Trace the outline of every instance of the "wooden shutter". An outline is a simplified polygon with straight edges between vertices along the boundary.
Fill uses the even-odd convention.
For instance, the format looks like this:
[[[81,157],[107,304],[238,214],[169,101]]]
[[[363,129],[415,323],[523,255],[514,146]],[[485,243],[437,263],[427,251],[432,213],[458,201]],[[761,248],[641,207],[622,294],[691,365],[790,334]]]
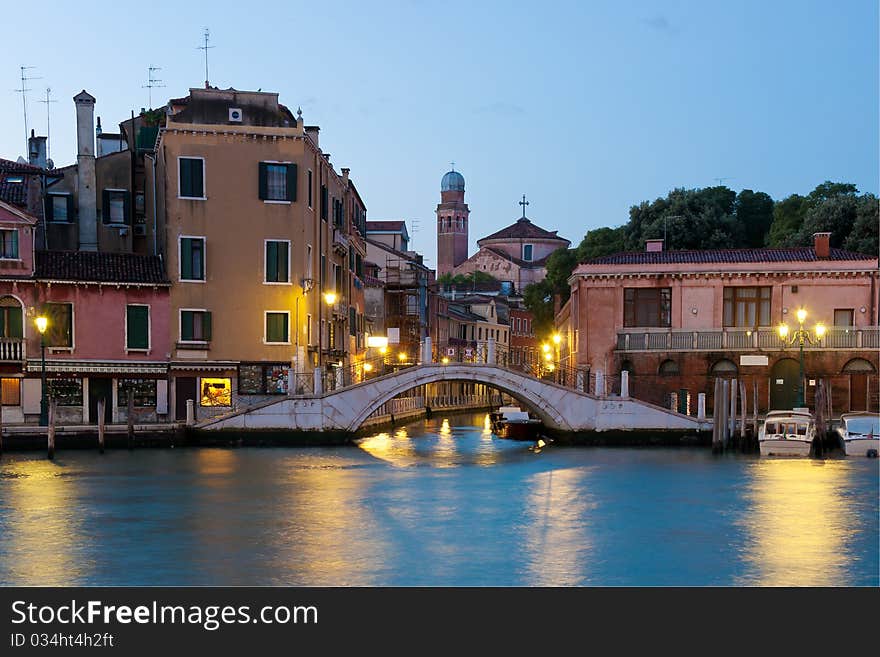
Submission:
[[[14,228],[11,232],[11,255],[15,258],[19,258],[19,243],[18,230]]]
[[[179,196],[186,197],[193,196],[192,191],[192,174],[190,165],[191,161],[190,159],[182,158],[179,161],[179,173],[180,183]]]
[[[264,200],[268,199],[268,185],[267,181],[268,173],[268,166],[265,162],[260,162],[258,168],[258,187],[259,199]]]
[[[102,220],[104,224],[109,224],[111,219],[110,212],[110,191],[106,189],[102,190]]]
[[[192,239],[188,238],[182,238],[180,242],[180,256],[181,260],[180,265],[180,275],[181,279],[191,280],[193,278],[192,263]]]
[[[149,344],[149,310],[148,306],[136,305],[129,305],[127,308],[127,349],[147,349]]]
[[[67,204],[67,221],[72,222],[76,220],[76,207],[74,202],[74,198],[72,194],[66,196]]]
[[[7,314],[7,330],[8,334],[3,337],[16,338],[23,338],[22,315],[22,308],[11,306],[5,309]]]
[[[45,212],[45,217],[47,222],[52,222],[54,219],[54,195],[46,195]],[[68,204],[68,209],[70,208],[70,204]],[[71,220],[69,216],[68,215],[68,220]]]
[[[125,191],[123,195],[123,222],[128,225],[131,225],[131,191]]]
[[[322,185],[321,188],[321,218],[326,221],[328,217],[328,206],[329,202],[328,195],[328,191],[327,187]]]
[[[202,325],[203,339],[206,341],[210,341],[212,338],[212,312],[202,312]]]
[[[190,160],[192,172],[193,197],[201,197],[205,196],[204,191],[204,170],[203,172],[204,161],[197,159]]]
[[[297,164],[287,164],[287,200],[294,202],[297,200]]]
[[[268,241],[266,244],[266,261],[265,265],[266,269],[266,282],[278,282],[278,242],[272,241]]]
[[[192,340],[194,333],[194,312],[190,311],[181,311],[181,340]]]
[[[286,242],[279,242],[277,250],[277,282],[289,282],[289,277],[288,273],[289,267],[289,251],[290,245]]]

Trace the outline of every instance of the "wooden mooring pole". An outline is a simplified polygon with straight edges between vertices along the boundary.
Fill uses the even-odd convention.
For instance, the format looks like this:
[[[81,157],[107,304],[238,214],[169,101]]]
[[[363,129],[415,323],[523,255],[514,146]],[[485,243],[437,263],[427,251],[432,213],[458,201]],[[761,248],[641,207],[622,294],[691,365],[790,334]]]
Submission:
[[[728,441],[725,441],[725,447],[736,442],[737,399],[738,395],[738,390],[737,379],[731,379],[729,383],[729,406],[728,429]]]
[[[134,429],[133,406],[133,397],[132,390],[129,390],[127,410],[127,445],[128,449],[133,449]]]
[[[3,418],[2,403],[0,403],[0,457],[2,457],[3,449]]]
[[[55,451],[55,432],[56,410],[56,401],[53,397],[50,402],[48,410],[47,444],[48,456],[50,460],[54,459]]]
[[[746,387],[744,379],[739,381],[740,405],[740,421],[738,439],[740,449],[743,450],[745,446],[747,411],[747,404]]]
[[[713,397],[713,425],[712,448],[713,454],[722,451],[722,442],[721,407],[725,404],[722,395],[722,382],[720,378],[716,378]]]
[[[105,412],[106,402],[105,398],[100,398],[97,403],[98,423],[98,437],[99,451],[102,455],[105,450]]]

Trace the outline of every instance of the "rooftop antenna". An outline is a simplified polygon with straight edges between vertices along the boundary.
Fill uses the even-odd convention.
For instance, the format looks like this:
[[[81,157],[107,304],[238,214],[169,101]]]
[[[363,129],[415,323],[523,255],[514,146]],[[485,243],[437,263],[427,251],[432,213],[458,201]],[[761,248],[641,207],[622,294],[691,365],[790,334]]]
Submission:
[[[419,231],[419,224],[420,220],[418,218],[410,219],[411,229],[411,242],[414,242],[416,233]],[[410,250],[414,250],[411,244],[410,246]]]
[[[154,77],[154,73],[157,71],[162,70],[160,67],[150,66],[148,68],[148,83],[141,88],[148,88],[148,107],[152,110],[152,100],[151,98],[152,88],[159,88],[167,86],[159,83],[163,81]]]
[[[28,140],[29,132],[28,127],[27,110],[26,93],[32,90],[25,85],[29,80],[42,79],[41,77],[26,77],[26,70],[37,68],[34,66],[21,66],[21,88],[13,91],[23,94],[22,95],[24,120],[25,138],[26,147],[24,153],[29,154],[29,144]]]
[[[210,37],[209,28],[205,27],[204,30],[204,45],[196,48],[204,51],[205,61],[205,89],[209,88],[208,61],[208,50],[216,46],[209,46],[209,39]]]
[[[522,219],[526,219],[526,208],[529,204],[529,203],[526,199],[526,195],[524,194],[521,201],[519,203],[522,207]]]
[[[47,164],[50,157],[50,103],[56,103],[59,101],[50,99],[51,89],[50,87],[46,87],[46,96],[45,100],[39,100],[38,102],[46,104],[47,116]]]
[[[723,184],[723,182],[727,180],[732,180],[736,178],[728,177],[717,177],[712,180],[715,180],[719,186]]]

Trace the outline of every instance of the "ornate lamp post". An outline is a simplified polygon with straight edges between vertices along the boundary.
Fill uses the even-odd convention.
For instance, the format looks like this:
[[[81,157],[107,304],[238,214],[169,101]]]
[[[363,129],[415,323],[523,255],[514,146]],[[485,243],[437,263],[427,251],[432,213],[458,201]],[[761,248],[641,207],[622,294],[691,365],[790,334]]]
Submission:
[[[323,294],[323,298],[327,306],[331,308],[330,315],[327,322],[328,332],[333,320],[332,307],[336,303],[337,297],[336,293],[332,291],[328,291]],[[321,328],[319,339],[319,366],[323,366],[323,327]],[[332,345],[328,345],[328,349],[332,348]]]
[[[48,426],[48,413],[47,396],[46,373],[45,350],[45,332],[48,326],[48,318],[42,315],[35,318],[35,324],[37,329],[40,334],[41,360],[41,396],[39,426]]]
[[[787,324],[783,323],[778,327],[778,335],[786,346],[793,346],[796,342],[799,346],[799,372],[797,402],[797,407],[803,407],[805,402],[804,379],[804,344],[818,345],[826,332],[826,327],[821,323],[817,323],[814,329],[815,338],[804,326],[807,315],[806,310],[802,308],[797,311],[798,328],[791,334]]]

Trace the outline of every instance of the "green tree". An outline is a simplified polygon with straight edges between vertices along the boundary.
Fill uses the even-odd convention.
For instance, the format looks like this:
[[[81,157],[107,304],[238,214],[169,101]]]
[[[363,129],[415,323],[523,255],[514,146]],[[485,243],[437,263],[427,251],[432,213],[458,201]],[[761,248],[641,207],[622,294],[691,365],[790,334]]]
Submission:
[[[545,280],[527,285],[524,291],[524,303],[527,309],[532,313],[533,319],[532,325],[535,335],[542,336],[552,332],[554,325],[554,313],[553,294],[549,281]]]
[[[844,244],[844,248],[851,251],[878,256],[878,231],[880,231],[880,204],[877,197],[872,194],[864,194],[858,201],[856,217],[853,223],[852,229]]]
[[[794,194],[777,203],[774,208],[774,219],[769,231],[767,246],[786,246],[805,245],[807,241],[805,222],[810,211],[834,199],[855,199],[859,189],[853,184],[826,181],[816,186],[806,197]],[[812,220],[813,225],[824,223],[835,224],[837,230],[845,229],[847,233],[832,235],[832,242],[843,243],[852,227],[852,222],[848,225],[841,213],[835,222],[830,216],[823,219],[815,215]],[[820,215],[834,212],[830,210],[818,211]],[[846,205],[837,206],[839,212]]]
[[[743,234],[743,247],[756,248],[764,246],[767,235],[774,218],[774,203],[772,198],[764,192],[755,192],[749,188],[739,192],[736,197],[735,208],[736,219]]]
[[[476,283],[484,283],[493,282],[497,280],[488,273],[479,270],[475,270],[469,274],[460,274],[452,275],[449,271],[438,278],[438,282],[445,285],[467,286]]]
[[[776,203],[773,210],[773,220],[768,233],[766,245],[774,247],[785,245],[795,233],[799,231],[803,223],[804,216],[811,205],[808,198],[797,194],[793,194]]]
[[[581,262],[623,251],[625,250],[626,238],[624,226],[614,228],[604,227],[588,231],[577,249],[577,261]]]

